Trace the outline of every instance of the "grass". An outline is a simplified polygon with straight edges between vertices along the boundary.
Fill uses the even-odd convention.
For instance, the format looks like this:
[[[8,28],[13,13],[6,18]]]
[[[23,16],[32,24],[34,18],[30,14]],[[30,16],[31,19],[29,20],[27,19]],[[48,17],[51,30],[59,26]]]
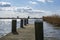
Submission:
[[[54,16],[47,16],[43,17],[43,20],[48,22],[52,24],[60,26],[60,17],[56,15]]]

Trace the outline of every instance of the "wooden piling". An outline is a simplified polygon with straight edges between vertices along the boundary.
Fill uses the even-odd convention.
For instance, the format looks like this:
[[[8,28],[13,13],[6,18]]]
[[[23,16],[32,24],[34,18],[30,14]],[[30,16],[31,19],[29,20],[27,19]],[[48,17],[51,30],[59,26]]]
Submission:
[[[43,40],[43,22],[41,21],[35,21],[35,40]]]
[[[25,18],[24,20],[24,24],[26,27],[27,24],[27,20]]]
[[[26,19],[26,23],[29,24],[28,21],[28,19]]]
[[[16,28],[17,24],[16,26],[17,22],[17,20],[14,20],[13,18],[12,23],[12,33],[14,34],[18,34]]]
[[[23,19],[21,19],[20,27],[23,28],[24,28],[23,25]]]

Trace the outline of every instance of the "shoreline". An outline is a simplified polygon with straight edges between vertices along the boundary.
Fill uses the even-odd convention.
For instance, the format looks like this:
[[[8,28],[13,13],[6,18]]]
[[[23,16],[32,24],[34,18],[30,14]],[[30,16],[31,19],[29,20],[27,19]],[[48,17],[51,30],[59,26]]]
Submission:
[[[56,26],[60,26],[60,18],[57,17],[47,16],[42,18],[44,19],[43,20],[47,22]]]
[[[11,34],[13,33],[8,33],[8,34],[0,38],[0,40],[25,40],[23,39],[27,40],[31,40],[29,39],[34,40],[35,40],[35,34],[33,33],[35,33],[34,29],[34,25],[28,25],[30,26],[26,25],[28,26],[23,26],[26,28],[18,28],[17,30],[18,34],[16,35]]]
[[[35,32],[34,25],[32,24],[28,24],[27,26],[23,26],[26,28],[18,28],[17,31],[19,34],[15,35],[14,36],[11,32],[4,36],[0,38],[0,40],[35,40]],[[44,40],[60,40],[58,38],[50,37],[44,37]]]

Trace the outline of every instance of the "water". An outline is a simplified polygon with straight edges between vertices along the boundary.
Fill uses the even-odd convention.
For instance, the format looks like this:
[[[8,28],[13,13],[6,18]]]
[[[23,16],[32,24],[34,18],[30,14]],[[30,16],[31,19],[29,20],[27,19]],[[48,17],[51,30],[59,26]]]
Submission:
[[[11,32],[11,22],[9,21],[5,22],[7,21],[0,21],[0,37],[5,35],[10,32]]]
[[[0,20],[0,37],[4,36],[11,32],[11,26],[12,28],[11,24],[12,26],[11,22],[13,21],[9,20]],[[17,28],[20,28],[20,20],[18,18],[17,23]],[[34,24],[34,20],[33,22],[34,19],[30,20],[32,19],[29,19],[29,24]]]
[[[56,27],[51,24],[44,22],[44,37],[52,37],[60,40],[60,27]]]
[[[52,25],[46,22],[45,21],[43,25],[44,27],[44,37],[53,37],[59,39],[60,39],[60,27],[55,27]],[[1,37],[11,32],[11,21],[0,21],[0,37]],[[29,24],[34,24],[34,21],[36,20],[32,19],[29,19]],[[17,28],[20,28],[20,21],[17,21]]]

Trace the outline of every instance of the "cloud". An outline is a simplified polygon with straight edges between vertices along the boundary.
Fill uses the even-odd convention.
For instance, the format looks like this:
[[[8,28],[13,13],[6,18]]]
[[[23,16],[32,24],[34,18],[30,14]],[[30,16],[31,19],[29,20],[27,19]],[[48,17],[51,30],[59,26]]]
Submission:
[[[17,17],[17,16],[21,17],[21,18],[29,16],[28,15],[28,13],[22,13],[11,11],[0,11],[0,13],[3,13],[1,14],[0,15],[0,17]]]
[[[0,2],[0,4],[4,5],[5,4],[12,4],[8,2]]]
[[[34,8],[28,6],[20,7],[12,6],[10,7],[0,7],[0,11],[15,11],[20,10],[18,11],[22,10],[20,11],[25,10],[30,10]]]
[[[38,3],[37,2],[29,1],[29,3],[34,5]]]
[[[15,11],[13,11],[13,10],[20,9],[21,10],[29,9],[26,6],[25,9],[24,9],[24,7],[10,7],[9,9],[8,7],[3,8],[3,10],[5,9],[5,10],[7,10],[7,8],[8,8],[8,10],[12,10],[12,11],[0,11],[0,13],[3,13],[0,15],[0,17],[17,17],[18,15],[19,17],[27,17],[27,16],[30,16],[30,17],[42,17],[42,16],[52,15],[52,12],[49,11],[45,11],[45,10],[37,10],[37,9],[28,10],[33,13],[26,12],[24,11],[24,12],[18,12],[18,11],[15,12]],[[22,9],[19,8],[22,8]],[[27,11],[27,10],[26,10]],[[3,15],[3,16],[2,16]],[[34,15],[34,16],[33,16]]]
[[[45,0],[37,0],[37,1],[45,3],[47,1]]]
[[[31,11],[38,12],[46,12],[43,10],[34,10],[34,9]]]
[[[53,0],[36,0],[43,3],[49,2],[53,2]]]
[[[16,7],[0,7],[0,11],[12,11],[16,10]]]
[[[32,9],[32,7],[26,6],[22,7],[15,7],[18,9]]]
[[[11,5],[11,3],[7,2],[0,2],[0,7],[10,7]]]

